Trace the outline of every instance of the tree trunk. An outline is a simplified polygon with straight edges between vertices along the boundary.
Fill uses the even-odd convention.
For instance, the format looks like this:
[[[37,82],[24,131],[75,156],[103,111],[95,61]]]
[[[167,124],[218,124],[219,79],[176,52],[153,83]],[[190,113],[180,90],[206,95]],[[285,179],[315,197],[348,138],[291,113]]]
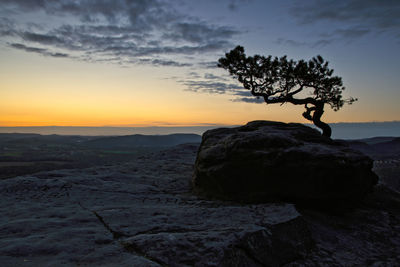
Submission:
[[[312,120],[315,126],[316,126],[322,130],[322,135],[327,137],[330,138],[331,136],[332,131],[329,125],[321,121],[320,119],[324,112],[323,107],[324,109],[324,103],[319,103],[314,107],[316,108],[313,114]]]

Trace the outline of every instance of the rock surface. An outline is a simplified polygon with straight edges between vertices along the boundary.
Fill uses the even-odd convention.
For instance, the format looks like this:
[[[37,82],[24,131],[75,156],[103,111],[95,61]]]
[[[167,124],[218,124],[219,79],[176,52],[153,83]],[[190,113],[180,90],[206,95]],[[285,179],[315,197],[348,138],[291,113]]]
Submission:
[[[34,175],[17,177],[0,181],[0,266],[7,266],[165,266],[247,266],[280,265],[303,258],[313,246],[311,235],[303,218],[291,204],[264,204],[247,206],[230,203],[204,200],[190,194],[190,179],[197,146],[188,145],[141,157],[135,161],[119,165],[98,167],[81,170],[63,170],[39,173]]]
[[[322,213],[314,210],[300,209],[291,204],[278,203],[244,205],[227,202],[205,200],[191,194],[190,182],[198,146],[187,145],[138,157],[135,161],[114,165],[72,170],[59,170],[0,180],[0,266],[209,266],[396,266],[400,260],[400,195],[380,185],[356,210],[340,215]]]
[[[255,203],[270,201],[285,201],[313,203],[342,202],[359,200],[369,192],[377,182],[378,178],[372,170],[373,162],[370,158],[350,148],[342,142],[337,142],[323,136],[316,130],[301,124],[260,121],[253,121],[244,126],[233,128],[224,128],[207,131],[203,136],[196,161],[193,182],[196,192],[209,197]]]

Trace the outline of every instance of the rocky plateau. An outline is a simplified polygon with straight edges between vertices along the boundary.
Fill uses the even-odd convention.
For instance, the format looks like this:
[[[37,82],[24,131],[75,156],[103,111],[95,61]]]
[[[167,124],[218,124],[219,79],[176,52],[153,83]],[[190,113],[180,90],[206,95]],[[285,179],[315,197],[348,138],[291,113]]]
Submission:
[[[199,144],[186,144],[139,156],[132,161],[82,169],[54,170],[0,180],[0,266],[356,266],[396,266],[400,261],[400,194],[381,182],[355,206],[351,209],[338,212],[321,209],[314,209],[283,201],[251,204],[229,201],[213,200],[194,194],[191,181]]]

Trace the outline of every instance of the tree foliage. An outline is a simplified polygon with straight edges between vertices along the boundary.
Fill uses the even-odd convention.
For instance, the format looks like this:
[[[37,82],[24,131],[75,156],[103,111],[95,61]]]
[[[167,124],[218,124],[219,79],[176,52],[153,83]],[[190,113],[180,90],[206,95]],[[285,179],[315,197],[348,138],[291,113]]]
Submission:
[[[343,99],[342,93],[345,89],[341,77],[333,76],[333,69],[328,68],[328,63],[320,56],[315,57],[308,61],[301,60],[295,61],[284,56],[279,58],[270,56],[267,57],[258,55],[250,56],[246,56],[243,46],[237,46],[236,48],[225,54],[225,57],[219,59],[218,66],[225,69],[255,96],[262,97],[267,104],[282,103],[291,103],[297,105],[304,105],[306,110],[302,116],[311,121],[323,131],[323,135],[331,137],[331,129],[329,125],[321,121],[320,119],[324,111],[324,105],[328,104],[334,111],[338,111],[345,103],[351,104],[358,99],[355,98]],[[304,92],[308,92],[308,96],[304,96]]]

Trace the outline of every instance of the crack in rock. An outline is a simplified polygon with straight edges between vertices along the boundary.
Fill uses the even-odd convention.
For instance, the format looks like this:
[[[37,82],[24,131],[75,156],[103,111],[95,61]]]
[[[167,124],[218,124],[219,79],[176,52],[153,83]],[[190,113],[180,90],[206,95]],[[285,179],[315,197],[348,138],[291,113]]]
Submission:
[[[104,227],[108,231],[112,234],[114,240],[118,242],[123,248],[126,251],[142,257],[157,264],[161,266],[169,266],[157,259],[148,255],[145,253],[139,248],[133,245],[126,242],[119,240],[123,237],[129,237],[129,235],[127,235],[122,232],[116,231],[111,228],[110,225],[105,222],[104,218],[95,211],[90,210],[89,208],[85,207],[79,202],[78,201],[79,206],[85,210],[90,212],[94,214],[99,221]]]
[[[91,209],[84,207],[79,201],[78,203],[83,209],[88,211],[94,214],[100,222],[112,235],[114,240],[117,240],[121,238],[122,237],[127,237],[129,236],[121,232],[113,230],[110,226],[110,225],[106,223],[102,216],[100,215],[95,211],[89,210]]]
[[[104,220],[96,211],[92,211],[93,213],[99,220],[108,231],[113,235],[113,239],[116,240],[120,239],[122,237],[128,237],[127,235],[121,232],[113,230]]]

